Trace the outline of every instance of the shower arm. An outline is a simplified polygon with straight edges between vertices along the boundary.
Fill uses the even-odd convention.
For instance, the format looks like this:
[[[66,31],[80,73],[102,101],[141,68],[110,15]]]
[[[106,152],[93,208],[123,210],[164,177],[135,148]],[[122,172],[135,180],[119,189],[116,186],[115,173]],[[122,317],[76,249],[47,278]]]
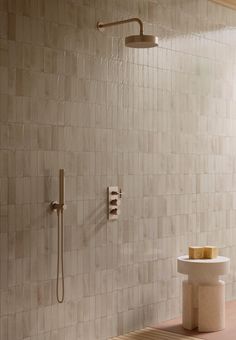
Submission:
[[[132,18],[124,20],[118,21],[107,23],[97,22],[97,29],[101,31],[103,31],[103,28],[112,26],[124,24],[132,22],[137,22],[139,24],[140,28],[140,35],[143,35],[143,23],[140,19],[135,17],[136,18]]]

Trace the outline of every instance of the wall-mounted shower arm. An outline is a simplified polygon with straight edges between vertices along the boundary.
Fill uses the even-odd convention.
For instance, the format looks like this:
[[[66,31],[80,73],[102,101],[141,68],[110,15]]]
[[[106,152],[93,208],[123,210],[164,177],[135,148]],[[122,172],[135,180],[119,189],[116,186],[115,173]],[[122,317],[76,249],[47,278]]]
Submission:
[[[137,22],[139,24],[140,28],[140,35],[143,35],[143,23],[140,19],[135,17],[136,18],[132,18],[124,20],[112,22],[107,23],[97,22],[97,27],[99,30],[103,30],[103,28],[111,26],[119,25],[128,23],[133,22]]]

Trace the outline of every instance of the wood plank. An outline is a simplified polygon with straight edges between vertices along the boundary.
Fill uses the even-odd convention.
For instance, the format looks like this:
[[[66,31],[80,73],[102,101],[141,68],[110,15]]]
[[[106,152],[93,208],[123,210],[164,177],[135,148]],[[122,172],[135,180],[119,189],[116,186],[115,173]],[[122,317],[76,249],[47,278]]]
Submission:
[[[213,2],[217,3],[226,7],[228,7],[232,9],[235,9],[236,11],[236,0],[210,0]]]
[[[131,332],[127,334],[115,337],[110,340],[200,340],[194,337],[193,337],[165,331],[150,327],[147,327],[147,328]]]

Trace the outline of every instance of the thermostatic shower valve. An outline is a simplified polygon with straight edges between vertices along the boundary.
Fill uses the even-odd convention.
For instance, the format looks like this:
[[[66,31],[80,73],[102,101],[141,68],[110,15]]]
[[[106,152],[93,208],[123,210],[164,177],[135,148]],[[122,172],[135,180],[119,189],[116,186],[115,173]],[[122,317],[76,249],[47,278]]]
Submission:
[[[107,188],[107,210],[108,220],[117,220],[120,213],[120,204],[122,195],[122,191],[116,186]]]

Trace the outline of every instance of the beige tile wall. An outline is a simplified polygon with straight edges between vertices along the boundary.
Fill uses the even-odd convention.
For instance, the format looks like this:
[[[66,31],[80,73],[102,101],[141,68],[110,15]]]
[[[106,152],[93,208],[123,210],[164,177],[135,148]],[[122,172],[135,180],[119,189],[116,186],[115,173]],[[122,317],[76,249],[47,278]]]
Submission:
[[[174,317],[180,313],[180,296],[181,278],[176,273],[175,256],[185,253],[189,244],[215,244],[221,248],[221,253],[232,258],[232,272],[227,278],[227,298],[236,298],[236,69],[236,12],[204,0],[0,0],[0,340],[101,340]],[[65,303],[58,305],[55,297],[57,236],[56,217],[48,212],[49,202],[58,198],[58,170],[65,167],[66,175],[65,253]],[[96,20],[102,21],[138,16],[144,20],[146,33],[156,33],[160,39],[159,49],[136,50],[124,48],[124,36],[138,31],[136,24],[111,28],[102,33],[95,30]],[[106,219],[106,189],[107,185],[119,185],[125,193],[119,222],[108,223]]]

